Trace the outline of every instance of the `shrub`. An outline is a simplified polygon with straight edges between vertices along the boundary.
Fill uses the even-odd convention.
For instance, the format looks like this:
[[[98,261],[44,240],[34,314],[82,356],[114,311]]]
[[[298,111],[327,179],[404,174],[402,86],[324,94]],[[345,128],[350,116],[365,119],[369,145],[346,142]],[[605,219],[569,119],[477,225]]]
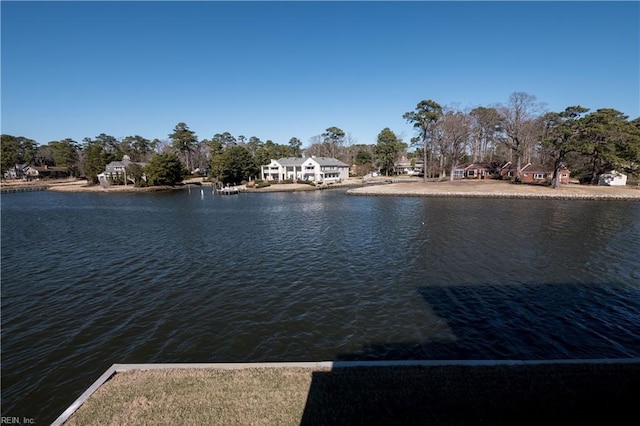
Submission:
[[[184,168],[177,155],[170,153],[163,153],[154,155],[145,168],[145,171],[148,178],[148,183],[150,186],[165,185],[174,185],[177,183],[182,181]]]

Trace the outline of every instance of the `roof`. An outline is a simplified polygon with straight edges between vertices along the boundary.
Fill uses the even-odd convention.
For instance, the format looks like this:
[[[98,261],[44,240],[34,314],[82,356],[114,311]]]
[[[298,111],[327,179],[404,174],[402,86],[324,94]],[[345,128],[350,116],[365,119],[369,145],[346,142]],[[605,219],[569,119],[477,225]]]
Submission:
[[[521,172],[532,173],[553,173],[555,167],[551,166],[547,166],[538,164],[526,164],[521,170]],[[567,169],[564,165],[560,168],[563,170],[567,170]]]
[[[321,166],[334,166],[349,167],[348,165],[334,158],[326,157],[311,157],[311,160],[312,159]]]
[[[522,165],[520,170],[522,174],[524,172],[529,173],[553,173],[554,169],[554,165],[548,165],[534,164],[529,163]],[[515,171],[516,167],[509,162],[500,168],[503,170]],[[568,170],[564,165],[560,168],[563,170]]]
[[[58,166],[59,167],[53,166],[45,166],[43,167],[32,167],[39,172],[56,172],[54,171],[63,172],[68,172],[69,168],[68,167],[64,167]]]
[[[285,166],[300,166],[305,160],[305,158],[295,157],[284,157],[276,160],[274,161],[278,162],[280,165]]]
[[[626,175],[625,174],[615,170],[613,170],[602,174],[601,176],[609,176],[622,177],[626,177]]]
[[[113,161],[106,165],[105,171],[107,172],[111,172],[115,170],[116,168],[120,167],[125,168],[132,164],[136,164],[142,167],[145,167],[147,163],[130,161],[130,160],[125,158],[121,161]]]
[[[465,163],[460,165],[459,165],[454,169],[457,170],[480,169],[486,169],[488,170],[492,169],[490,165],[481,163]]]

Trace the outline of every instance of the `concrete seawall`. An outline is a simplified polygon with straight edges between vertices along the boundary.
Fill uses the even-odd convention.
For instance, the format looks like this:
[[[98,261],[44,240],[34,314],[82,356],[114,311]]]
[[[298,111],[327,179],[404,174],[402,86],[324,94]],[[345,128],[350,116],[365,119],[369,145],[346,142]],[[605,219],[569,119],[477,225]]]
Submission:
[[[553,420],[575,424],[589,424],[603,417],[614,424],[635,410],[635,391],[640,390],[640,359],[554,360],[480,360],[336,362],[188,364],[114,364],[61,415],[52,425],[118,422],[123,419],[135,420],[147,424],[173,424],[177,421],[207,424],[371,424],[405,424],[409,423],[458,424],[531,424]]]

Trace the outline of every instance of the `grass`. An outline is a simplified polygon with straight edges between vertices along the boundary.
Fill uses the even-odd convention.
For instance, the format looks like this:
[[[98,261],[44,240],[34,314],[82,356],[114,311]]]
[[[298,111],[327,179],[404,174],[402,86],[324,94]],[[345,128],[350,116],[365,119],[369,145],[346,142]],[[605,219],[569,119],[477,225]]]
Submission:
[[[222,370],[208,369],[204,370],[181,370],[137,371],[117,374],[94,394],[70,419],[66,424],[71,425],[102,424],[169,425],[182,424],[233,425],[288,425],[299,424],[312,378],[312,371],[308,369],[262,369]]]
[[[67,425],[118,424],[154,425],[185,424],[230,425],[278,425],[427,424],[431,425],[504,424],[621,424],[626,416],[635,416],[636,395],[640,394],[640,363],[625,364],[560,364],[505,366],[454,366],[350,367],[331,370],[296,368],[273,368],[230,370],[204,369],[137,371],[117,374],[90,397],[68,421]]]

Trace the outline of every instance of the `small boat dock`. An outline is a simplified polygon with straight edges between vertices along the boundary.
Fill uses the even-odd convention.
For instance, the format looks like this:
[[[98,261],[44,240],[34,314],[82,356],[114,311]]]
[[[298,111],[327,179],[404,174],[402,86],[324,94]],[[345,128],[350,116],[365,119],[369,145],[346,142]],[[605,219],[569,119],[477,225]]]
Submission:
[[[225,186],[227,187],[216,188],[215,190],[216,194],[222,195],[226,195],[239,194],[242,188],[241,186]]]

